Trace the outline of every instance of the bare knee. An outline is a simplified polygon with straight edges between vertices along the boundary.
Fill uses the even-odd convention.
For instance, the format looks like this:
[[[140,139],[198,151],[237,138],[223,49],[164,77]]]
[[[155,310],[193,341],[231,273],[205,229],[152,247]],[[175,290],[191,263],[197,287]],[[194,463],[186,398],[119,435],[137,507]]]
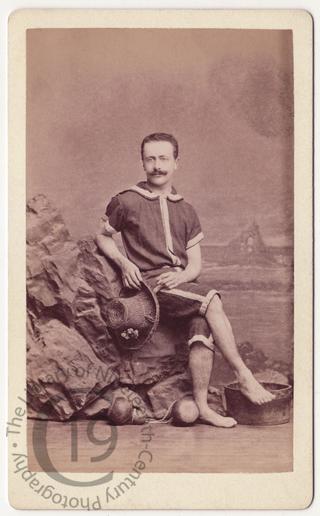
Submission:
[[[220,297],[217,294],[213,296],[207,307],[206,316],[215,315],[219,315],[224,314],[223,305],[223,304]]]

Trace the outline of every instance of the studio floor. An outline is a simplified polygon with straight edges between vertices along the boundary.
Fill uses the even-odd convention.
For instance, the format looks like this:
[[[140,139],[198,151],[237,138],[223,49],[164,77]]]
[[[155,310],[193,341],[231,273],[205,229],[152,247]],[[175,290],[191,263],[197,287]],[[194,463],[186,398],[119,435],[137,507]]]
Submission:
[[[146,466],[144,472],[160,472],[247,473],[287,472],[293,470],[293,423],[274,426],[249,426],[239,425],[231,429],[216,428],[208,425],[200,424],[190,427],[175,427],[170,424],[157,423],[139,426],[127,426],[111,427],[103,421],[96,421],[89,426],[89,421],[80,421],[64,423],[50,422],[28,419],[28,451],[30,471],[53,470],[64,472],[130,472],[138,460],[143,460]]]

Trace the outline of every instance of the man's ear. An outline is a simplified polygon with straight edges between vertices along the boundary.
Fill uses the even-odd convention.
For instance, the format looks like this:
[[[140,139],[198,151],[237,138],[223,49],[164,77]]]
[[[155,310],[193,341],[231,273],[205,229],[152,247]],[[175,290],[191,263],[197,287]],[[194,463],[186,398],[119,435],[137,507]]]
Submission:
[[[180,157],[178,156],[175,161],[175,168],[178,168],[178,163],[180,159]]]

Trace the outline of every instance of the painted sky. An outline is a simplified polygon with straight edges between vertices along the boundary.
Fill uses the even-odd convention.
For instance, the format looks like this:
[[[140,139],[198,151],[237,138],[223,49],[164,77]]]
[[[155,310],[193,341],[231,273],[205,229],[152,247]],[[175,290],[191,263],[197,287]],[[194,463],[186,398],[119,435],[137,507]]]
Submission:
[[[120,190],[144,178],[140,160],[140,142],[146,134],[159,131],[173,133],[180,143],[180,164],[176,173],[175,186],[197,209],[208,244],[225,244],[255,219],[266,242],[275,245],[291,244],[293,227],[293,90],[292,36],[290,31],[263,30],[173,29],[40,29],[27,32],[27,197],[43,192],[59,208],[74,238],[95,232],[109,198]]]

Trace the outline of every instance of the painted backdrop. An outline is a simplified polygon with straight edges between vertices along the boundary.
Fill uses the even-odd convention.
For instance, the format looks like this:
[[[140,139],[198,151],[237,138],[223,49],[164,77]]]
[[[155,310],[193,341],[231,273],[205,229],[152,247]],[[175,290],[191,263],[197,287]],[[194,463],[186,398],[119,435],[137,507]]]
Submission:
[[[146,134],[158,131],[174,133],[180,143],[181,159],[175,182],[176,187],[197,208],[208,244],[226,244],[255,219],[267,245],[292,245],[293,215],[293,91],[292,35],[290,31],[264,30],[158,29],[40,29],[27,32],[27,198],[41,192],[46,194],[61,211],[74,238],[94,232],[108,200],[112,194],[144,177],[140,161],[140,142]]]

